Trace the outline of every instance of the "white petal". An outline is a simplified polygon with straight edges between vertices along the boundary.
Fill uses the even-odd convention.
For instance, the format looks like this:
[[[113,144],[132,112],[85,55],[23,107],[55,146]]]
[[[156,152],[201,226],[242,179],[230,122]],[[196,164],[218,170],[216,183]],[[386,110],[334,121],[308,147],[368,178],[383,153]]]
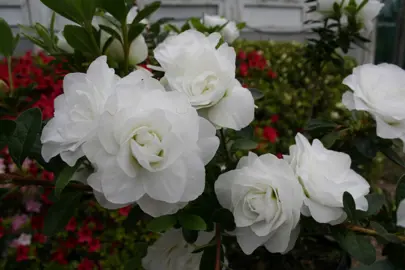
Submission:
[[[123,207],[130,205],[130,203],[126,204],[115,204],[108,201],[103,194],[104,193],[98,192],[94,190],[93,193],[98,203],[103,207],[107,209],[113,210],[122,208]]]
[[[69,166],[73,167],[76,163],[78,159],[84,156],[81,146],[74,151],[65,151],[60,154],[62,160],[68,164]]]
[[[236,229],[236,233],[237,241],[243,252],[248,255],[252,254],[254,250],[261,246],[269,240],[270,236],[262,237],[260,237],[253,233],[251,229],[248,227],[244,228],[238,228]]]
[[[402,200],[399,205],[397,211],[397,226],[399,226],[405,228],[405,200]]]
[[[130,47],[129,58],[129,63],[132,65],[136,65],[142,62],[147,58],[148,54],[148,48],[145,40],[142,34],[141,34],[131,43]]]
[[[342,208],[334,207],[328,207],[315,202],[311,200],[306,198],[304,202],[308,207],[311,213],[311,215],[314,219],[315,220],[320,223],[329,223],[337,220],[341,218],[341,216],[345,214]]]
[[[222,207],[223,207],[232,211],[233,208],[232,203],[232,185],[239,173],[240,172],[234,171],[230,171],[223,174],[221,174],[215,183],[215,192],[218,200]]]
[[[353,93],[351,91],[347,91],[343,94],[342,98],[342,102],[346,107],[349,110],[356,110],[355,105]]]
[[[201,158],[203,159],[205,165],[208,164],[215,155],[217,150],[218,150],[219,144],[219,138],[214,134],[216,134],[216,130],[214,126],[208,121],[205,119],[201,117],[199,117],[199,137],[198,144],[200,151]]]
[[[158,217],[160,216],[173,214],[187,205],[187,203],[169,203],[152,199],[148,195],[144,195],[142,198],[137,201],[138,204],[142,210],[144,212],[153,217]]]
[[[254,118],[254,101],[250,91],[240,86],[236,86],[231,90],[227,92],[226,96],[219,101],[215,106],[209,108],[208,113],[208,119],[216,125],[223,127],[230,128],[237,130],[244,128],[252,122]]]
[[[181,200],[186,202],[195,200],[203,193],[205,186],[205,169],[204,164],[201,159],[194,154],[189,152],[183,160],[186,164],[187,168],[187,180],[185,189],[183,194]]]

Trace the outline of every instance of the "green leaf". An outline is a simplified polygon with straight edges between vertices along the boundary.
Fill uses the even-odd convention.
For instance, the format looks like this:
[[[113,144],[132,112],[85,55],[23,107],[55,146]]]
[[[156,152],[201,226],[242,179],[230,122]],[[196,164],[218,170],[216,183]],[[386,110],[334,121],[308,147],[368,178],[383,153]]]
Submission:
[[[253,88],[248,88],[248,89],[251,93],[254,99],[254,100],[258,100],[264,97],[264,95],[260,90]]]
[[[66,25],[63,33],[69,45],[75,49],[85,53],[89,53],[89,54],[93,55],[95,51],[94,47],[91,45],[93,44],[90,36],[88,32],[83,28],[79,26],[71,25]]]
[[[160,232],[165,231],[173,227],[177,222],[177,220],[175,216],[171,215],[165,215],[167,216],[162,216],[155,218],[147,224],[147,230],[154,232]]]
[[[0,54],[1,54],[6,57],[12,56],[14,49],[14,39],[12,31],[10,27],[7,23],[3,18],[0,18],[0,34],[1,38],[0,45]]]
[[[383,226],[376,222],[372,221],[371,220],[370,224],[373,229],[382,237],[389,242],[397,244],[401,244],[401,240],[396,236],[395,235],[388,232]]]
[[[392,263],[387,260],[382,260],[376,262],[371,265],[365,265],[354,268],[352,269],[355,270],[397,270]]]
[[[405,164],[401,157],[391,148],[389,147],[387,148],[383,148],[379,150],[389,159],[396,164],[402,167],[403,168],[405,168]]]
[[[244,22],[239,23],[237,24],[237,28],[240,30],[244,29],[246,27],[246,23]]]
[[[74,1],[78,1],[76,0],[57,0],[59,1],[51,0],[41,0],[42,3],[55,12],[64,17],[79,24],[81,24],[84,22],[82,17],[80,15],[79,11],[76,10],[72,3]]]
[[[0,149],[2,149],[7,145],[9,140],[10,140],[10,136],[14,133],[16,127],[16,123],[14,121],[10,120],[0,120]]]
[[[136,270],[140,269],[142,257],[146,256],[147,252],[148,244],[144,242],[137,242],[139,243],[135,243],[135,250],[136,256],[129,260],[125,263],[124,270]]]
[[[123,222],[123,226],[127,232],[133,232],[137,227],[138,220],[139,222],[144,214],[138,205],[133,205],[128,215],[127,219]]]
[[[207,27],[201,22],[200,18],[192,18],[189,20],[192,26],[197,30],[204,33],[205,31],[206,33]]]
[[[188,230],[184,228],[182,228],[182,234],[187,243],[192,244],[197,240],[198,236],[198,231],[192,230]]]
[[[200,264],[199,270],[210,270],[215,269],[216,259],[216,247],[215,245],[213,246],[209,246],[204,249],[201,259]]]
[[[347,215],[349,220],[353,222],[357,222],[356,211],[356,207],[355,202],[352,196],[349,192],[344,192],[343,197],[343,201],[344,209]]]
[[[35,142],[38,133],[40,132],[42,124],[42,114],[39,108],[32,108],[20,114],[16,121],[16,126],[13,134],[10,138],[8,146],[9,148],[10,155],[15,163],[20,167],[22,163],[29,154]]]
[[[341,244],[344,249],[353,257],[362,263],[368,265],[372,264],[376,259],[376,251],[374,247],[370,242],[368,238],[364,236],[358,235],[352,232],[348,232],[345,237],[340,244]]]
[[[402,175],[397,184],[395,198],[397,206],[401,201],[405,199],[405,174],[403,175]]]
[[[233,231],[235,228],[236,227],[234,219],[232,212],[227,209],[223,208],[219,209],[217,209],[213,214],[212,218],[215,223],[219,223],[223,229],[227,230],[228,231]]]
[[[247,139],[237,139],[232,145],[232,151],[245,150],[249,150],[256,149],[258,144],[257,142]]]
[[[144,24],[138,23],[140,24],[132,24],[129,29],[128,35],[128,39],[130,43],[131,42],[140,35],[141,35],[144,30],[146,27],[146,25]]]
[[[60,195],[64,189],[69,183],[72,179],[72,177],[77,170],[80,166],[83,163],[79,159],[73,167],[67,166],[60,172],[56,179],[54,192],[56,197],[58,198],[61,196]]]
[[[141,10],[140,10],[132,23],[132,24],[136,24],[148,17],[160,8],[161,3],[158,1],[156,1],[152,3],[147,5]]]
[[[122,23],[126,23],[126,20],[128,11],[125,0],[100,0],[100,6],[108,12],[115,18]]]
[[[374,194],[369,194],[365,196],[368,202],[368,208],[367,212],[366,212],[368,216],[372,216],[378,214],[378,213],[381,209],[383,206],[385,202],[385,196],[381,194],[373,193]]]
[[[336,128],[337,126],[337,124],[333,123],[333,122],[316,119],[311,119],[304,130],[309,131],[321,128]]]
[[[43,231],[45,235],[49,236],[53,236],[58,232],[63,230],[66,225],[74,214],[79,205],[81,197],[82,197],[83,193],[75,191],[77,192],[73,192],[65,193],[61,196],[60,200],[57,200],[49,209],[45,218],[44,223],[44,227]]]
[[[119,33],[117,33],[117,31],[110,27],[103,25],[99,25],[100,29],[101,29],[106,32],[112,36],[116,39],[120,41],[122,45],[122,39]]]
[[[356,148],[358,151],[360,153],[365,157],[369,159],[373,159],[376,155],[378,151],[377,145],[375,144],[371,138],[367,137],[363,138],[357,138],[354,143]]]
[[[207,226],[204,220],[200,217],[196,215],[183,214],[178,216],[179,222],[182,227],[189,230],[195,230],[197,231],[202,230],[206,230]]]
[[[331,148],[340,137],[340,133],[338,132],[332,131],[334,132],[329,133],[323,137],[322,137],[321,141],[325,148],[329,149],[330,148]]]

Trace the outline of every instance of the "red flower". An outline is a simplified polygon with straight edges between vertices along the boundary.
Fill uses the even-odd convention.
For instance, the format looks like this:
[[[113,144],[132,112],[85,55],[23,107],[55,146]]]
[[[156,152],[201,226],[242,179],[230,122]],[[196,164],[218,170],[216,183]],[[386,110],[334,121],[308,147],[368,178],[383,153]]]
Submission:
[[[269,70],[267,74],[268,76],[269,77],[273,79],[277,78],[277,74],[271,70]]]
[[[58,250],[52,254],[52,258],[51,260],[56,262],[62,265],[64,265],[68,264],[68,262],[65,257],[65,253],[62,250]]]
[[[4,236],[5,232],[5,230],[3,226],[0,226],[0,238],[2,238]]]
[[[277,153],[276,155],[279,159],[283,159],[283,154],[281,153]]]
[[[31,225],[32,229],[37,230],[42,230],[42,229],[44,225],[44,217],[40,215],[36,216],[32,216],[31,219]]]
[[[77,244],[77,240],[75,238],[71,237],[69,237],[67,241],[63,242],[62,243],[63,246],[67,249],[73,249],[75,248]]]
[[[42,199],[43,203],[48,204],[52,204],[52,201],[49,200],[48,197],[52,192],[52,189],[45,189],[44,193],[41,196],[41,201]]]
[[[275,143],[277,139],[278,135],[276,129],[275,129],[271,127],[265,127],[263,130],[263,136],[272,143]]]
[[[72,232],[76,230],[77,224],[75,217],[72,217],[69,221],[67,225],[65,226],[65,230],[68,231],[72,231]]]
[[[118,213],[122,216],[128,216],[130,211],[131,211],[132,206],[130,205],[119,209]]]
[[[242,60],[246,60],[247,56],[245,52],[243,51],[239,51],[237,57],[238,58]]]
[[[17,262],[24,261],[30,259],[28,258],[29,250],[29,246],[23,246],[19,245],[17,248],[16,259]]]
[[[249,68],[247,64],[246,63],[242,63],[239,68],[240,75],[244,77],[248,75],[248,70]]]
[[[90,243],[92,239],[92,232],[87,226],[83,226],[78,232],[78,241],[79,243],[83,243],[85,242]]]
[[[279,115],[275,114],[276,115],[272,115],[271,118],[271,122],[274,123],[278,122],[279,120]]]
[[[47,237],[44,235],[40,233],[36,233],[38,234],[34,234],[33,239],[33,241],[43,244],[44,243],[47,241]]]
[[[80,270],[93,270],[96,265],[93,261],[86,258],[85,258],[79,263],[81,264],[79,264],[77,269]]]
[[[101,248],[101,243],[99,239],[92,239],[89,243],[89,252],[98,252]]]
[[[84,226],[92,230],[103,230],[103,226],[101,222],[97,220],[93,217],[88,217],[90,218],[86,218],[86,220],[84,222]]]

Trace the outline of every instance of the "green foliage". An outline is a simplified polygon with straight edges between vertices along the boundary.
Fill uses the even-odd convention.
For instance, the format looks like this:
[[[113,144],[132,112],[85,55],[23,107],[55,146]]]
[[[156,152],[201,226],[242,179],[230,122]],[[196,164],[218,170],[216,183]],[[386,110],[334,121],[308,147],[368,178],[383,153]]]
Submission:
[[[165,231],[173,227],[177,222],[177,220],[175,216],[173,215],[165,215],[167,216],[162,216],[155,218],[147,224],[147,228],[149,231],[156,232],[160,232]]]
[[[7,57],[12,55],[15,48],[18,42],[19,36],[15,37],[13,35],[12,31],[10,27],[4,19],[0,18],[0,34],[1,38],[0,47],[0,54]]]
[[[202,230],[206,230],[207,228],[207,226],[204,220],[200,217],[196,215],[184,214],[180,214],[178,217],[180,225],[184,228],[190,230],[197,230],[195,231]]]
[[[82,164],[81,160],[78,160],[75,165],[71,167],[67,165],[58,175],[56,179],[55,186],[55,190],[54,192],[56,197],[59,198],[60,195],[64,189],[69,183],[71,181],[74,174]]]

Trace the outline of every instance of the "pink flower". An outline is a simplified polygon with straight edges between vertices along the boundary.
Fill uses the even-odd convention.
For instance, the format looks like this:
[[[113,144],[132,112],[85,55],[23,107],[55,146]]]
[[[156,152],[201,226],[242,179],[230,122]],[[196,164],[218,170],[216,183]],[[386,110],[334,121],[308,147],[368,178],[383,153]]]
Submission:
[[[17,231],[19,229],[25,224],[26,224],[28,220],[28,216],[26,215],[19,215],[15,216],[12,222],[12,229],[13,231]]]
[[[28,234],[23,233],[18,237],[20,238],[15,239],[11,242],[10,246],[15,248],[19,246],[29,246],[31,243],[31,238],[32,236]]]
[[[27,200],[25,207],[26,205],[26,210],[29,212],[33,212],[38,213],[40,212],[41,204],[40,202],[33,200],[29,200],[28,202]]]

